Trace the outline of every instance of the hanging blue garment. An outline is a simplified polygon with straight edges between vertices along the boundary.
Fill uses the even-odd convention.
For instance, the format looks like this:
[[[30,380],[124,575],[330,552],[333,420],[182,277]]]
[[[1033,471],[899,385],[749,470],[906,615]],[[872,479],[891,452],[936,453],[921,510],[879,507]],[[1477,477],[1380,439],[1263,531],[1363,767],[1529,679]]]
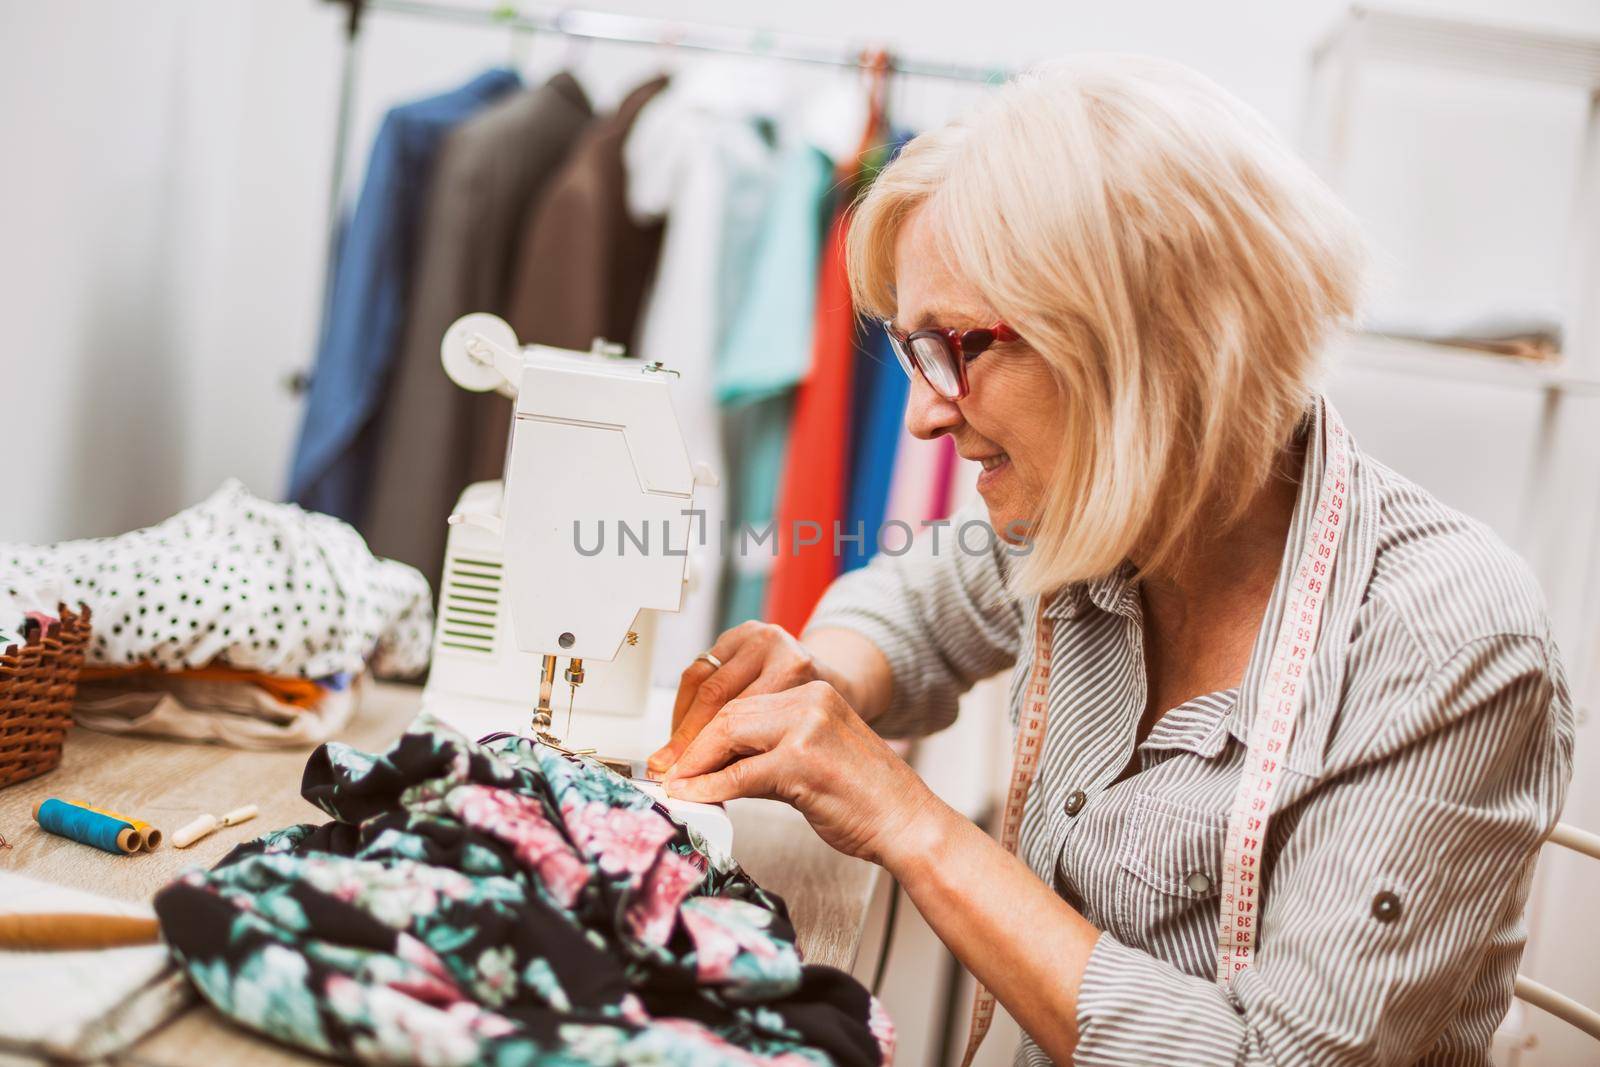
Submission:
[[[384,119],[374,143],[364,184],[352,217],[341,239],[332,293],[291,470],[288,495],[296,504],[359,523],[375,445],[372,423],[399,345],[416,245],[416,234],[435,160],[448,131],[486,105],[521,86],[514,71],[497,69],[483,73],[457,89],[392,109]]]
[[[852,420],[853,433],[850,478],[845,513],[845,534],[865,533],[862,543],[842,542],[841,573],[863,566],[877,551],[878,535],[887,511],[891,481],[910,384],[881,326],[876,321],[858,320]],[[897,132],[885,162],[892,161],[912,136],[907,132]]]
[[[853,425],[855,429],[846,514],[846,533],[865,532],[862,543],[846,542],[842,545],[841,572],[863,566],[877,551],[878,533],[886,515],[892,476],[910,383],[899,365],[886,335],[877,322],[861,319],[856,351]]]

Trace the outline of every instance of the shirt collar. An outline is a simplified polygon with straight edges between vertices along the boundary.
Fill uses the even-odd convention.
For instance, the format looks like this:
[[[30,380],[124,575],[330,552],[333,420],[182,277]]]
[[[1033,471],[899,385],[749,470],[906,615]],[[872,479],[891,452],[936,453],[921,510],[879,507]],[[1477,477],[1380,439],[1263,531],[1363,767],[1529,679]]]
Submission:
[[[1131,618],[1138,618],[1142,613],[1142,605],[1132,565],[1126,562],[1113,572],[1084,584],[1084,593],[1088,600],[1105,612]]]
[[[580,82],[569,72],[561,71],[548,80],[546,88],[563,98],[566,102],[586,113],[592,110],[592,106]]]
[[[1053,620],[1076,618],[1092,605],[1105,612],[1138,619],[1142,611],[1133,565],[1126,562],[1113,571],[1101,577],[1072,584],[1050,597],[1042,609],[1043,615]]]

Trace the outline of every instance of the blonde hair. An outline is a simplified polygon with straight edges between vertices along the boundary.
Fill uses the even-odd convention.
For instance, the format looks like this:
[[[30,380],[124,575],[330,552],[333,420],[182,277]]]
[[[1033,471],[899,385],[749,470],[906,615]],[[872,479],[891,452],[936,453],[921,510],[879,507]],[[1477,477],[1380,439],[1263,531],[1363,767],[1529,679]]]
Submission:
[[[1031,526],[1032,551],[1012,570],[1019,591],[1040,593],[1111,572],[1137,547],[1147,572],[1169,567],[1201,522],[1235,523],[1266,479],[1315,393],[1322,347],[1330,331],[1355,314],[1365,256],[1359,230],[1333,194],[1257,115],[1210,80],[1178,64],[1128,56],[1086,56],[1040,67],[991,93],[968,116],[912,140],[855,207],[847,247],[856,306],[881,318],[894,316],[895,240],[908,217],[919,209],[933,213],[942,253],[1049,365],[1060,386],[1065,457]]]

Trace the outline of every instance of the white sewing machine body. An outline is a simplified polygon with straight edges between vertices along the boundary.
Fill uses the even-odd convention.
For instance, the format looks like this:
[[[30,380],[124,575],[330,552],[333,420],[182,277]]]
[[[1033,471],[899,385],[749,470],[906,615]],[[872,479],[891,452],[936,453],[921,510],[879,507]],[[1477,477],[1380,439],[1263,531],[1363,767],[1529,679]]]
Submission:
[[[511,589],[514,579],[502,539],[481,525],[460,522],[450,528],[440,592],[431,668],[422,707],[473,737],[499,731],[515,731],[527,728],[541,667],[542,653],[519,647]],[[630,645],[624,636],[613,660],[586,662],[586,681],[576,689],[571,705],[571,728],[566,724],[567,694],[562,692],[554,724],[570,747],[595,749],[620,758],[644,758],[652,749],[651,740],[665,737],[670,725],[671,695],[651,690],[648,682],[654,618],[651,611],[640,611],[632,625],[638,641]],[[483,514],[498,507],[503,496],[502,481],[470,485],[458,501],[456,514]]]
[[[464,491],[450,522],[429,680],[422,708],[471,736],[528,730],[543,669],[553,675],[556,656],[569,659],[568,684],[554,686],[549,727],[569,749],[592,749],[611,759],[641,760],[669,736],[672,694],[649,687],[654,612],[678,610],[684,592],[694,486],[715,478],[690,462],[671,401],[672,371],[617,356],[616,349],[598,344],[591,353],[519,344],[511,327],[493,315],[473,314],[456,321],[440,346],[445,369],[455,383],[475,391],[497,390],[516,401],[503,481],[475,483]],[[668,806],[726,849],[732,831],[720,807],[672,802]]]

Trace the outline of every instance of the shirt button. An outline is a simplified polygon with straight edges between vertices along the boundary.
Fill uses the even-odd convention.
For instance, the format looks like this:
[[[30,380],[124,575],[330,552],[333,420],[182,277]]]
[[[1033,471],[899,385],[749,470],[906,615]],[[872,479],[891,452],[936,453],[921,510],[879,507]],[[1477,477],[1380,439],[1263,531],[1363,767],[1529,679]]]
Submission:
[[[1191,891],[1198,894],[1205,894],[1211,887],[1212,881],[1205,873],[1197,871],[1189,874],[1186,880],[1186,884]]]
[[[1401,902],[1397,895],[1390,891],[1384,891],[1379,893],[1374,897],[1371,908],[1371,914],[1379,921],[1385,923],[1391,923],[1398,920],[1401,914]]]
[[[1065,799],[1064,810],[1069,817],[1074,816],[1080,812],[1086,803],[1086,794],[1081,790],[1075,790]]]

